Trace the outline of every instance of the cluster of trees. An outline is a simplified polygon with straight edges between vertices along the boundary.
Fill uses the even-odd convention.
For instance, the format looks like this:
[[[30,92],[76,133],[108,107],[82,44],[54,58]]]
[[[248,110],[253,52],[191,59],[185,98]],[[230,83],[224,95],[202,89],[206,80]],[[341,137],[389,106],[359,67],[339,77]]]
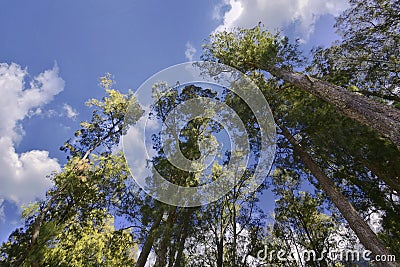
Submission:
[[[129,169],[122,153],[114,151],[121,137],[143,114],[132,93],[122,94],[112,88],[112,81],[109,75],[102,77],[101,82],[107,95],[101,100],[91,100],[87,103],[94,108],[92,119],[81,123],[81,129],[60,148],[68,154],[68,161],[62,172],[51,174],[54,185],[47,193],[46,198],[30,205],[22,211],[26,225],[15,230],[0,248],[0,262],[2,266],[142,266],[148,264],[156,266],[261,266],[266,263],[282,266],[354,266],[362,263],[325,258],[321,260],[300,257],[293,261],[285,262],[275,258],[257,259],[260,250],[283,250],[299,255],[305,250],[312,250],[319,254],[344,247],[334,239],[345,240],[347,249],[364,247],[376,255],[394,255],[400,258],[400,54],[400,3],[396,0],[350,0],[351,7],[337,18],[336,28],[343,38],[331,47],[314,49],[313,58],[307,61],[288,39],[264,31],[260,25],[254,28],[215,33],[204,46],[203,59],[230,65],[249,75],[262,91],[269,103],[278,129],[276,157],[273,168],[262,186],[255,192],[246,192],[246,182],[255,170],[253,165],[237,178],[240,182],[224,197],[206,206],[185,208],[166,205],[149,197],[132,182]],[[222,96],[210,89],[191,85],[172,91],[153,107],[152,115],[162,119],[170,110],[184,101],[199,96],[218,99],[235,109],[246,128],[255,156],[260,142],[257,122],[250,108],[233,93],[225,92]],[[197,159],[202,150],[196,145],[222,129],[212,119],[194,119],[182,130],[179,140],[182,153],[189,159]],[[196,186],[202,182],[196,173],[180,170],[169,163],[159,143],[160,139],[156,135],[154,139],[158,153],[152,160],[160,173],[172,182],[184,186]],[[263,210],[259,198],[266,187],[271,187],[277,199],[272,220]],[[218,179],[224,171],[225,165],[235,157],[227,153],[213,167],[210,179]],[[378,212],[381,216],[380,229],[371,229],[371,215]],[[116,229],[114,219],[122,220],[126,226]],[[399,266],[394,262],[381,262],[382,266]]]

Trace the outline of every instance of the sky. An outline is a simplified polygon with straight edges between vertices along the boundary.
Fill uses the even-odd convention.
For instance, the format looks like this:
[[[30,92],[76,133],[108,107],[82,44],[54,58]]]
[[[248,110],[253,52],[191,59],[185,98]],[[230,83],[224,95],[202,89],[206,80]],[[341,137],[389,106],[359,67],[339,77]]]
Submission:
[[[60,170],[66,161],[66,154],[60,151],[59,147],[72,136],[80,121],[89,119],[91,111],[84,104],[89,98],[101,98],[104,92],[99,86],[99,77],[108,72],[113,74],[117,89],[123,92],[136,89],[149,77],[165,68],[176,64],[199,59],[201,54],[201,45],[210,33],[240,27],[254,27],[260,22],[271,31],[280,30],[293,39],[299,38],[306,55],[313,46],[329,46],[337,37],[333,30],[334,17],[341,13],[348,5],[346,0],[205,0],[197,1],[173,0],[169,1],[157,0],[140,1],[132,0],[84,0],[57,1],[51,0],[34,1],[28,0],[0,0],[0,185],[0,241],[5,240],[13,229],[21,223],[20,215],[21,206],[44,196],[51,183],[46,176],[52,172]],[[269,206],[268,201],[264,199],[265,206]]]

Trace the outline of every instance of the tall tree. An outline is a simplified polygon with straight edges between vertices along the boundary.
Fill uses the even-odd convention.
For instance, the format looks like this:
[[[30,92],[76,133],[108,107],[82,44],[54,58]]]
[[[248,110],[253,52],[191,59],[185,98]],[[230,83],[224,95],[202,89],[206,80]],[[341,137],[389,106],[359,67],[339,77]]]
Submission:
[[[152,247],[156,255],[155,266],[181,266],[185,265],[200,266],[208,265],[213,266],[238,266],[242,265],[251,248],[249,240],[251,236],[254,244],[257,235],[262,229],[262,216],[254,216],[262,213],[257,206],[258,199],[256,193],[248,194],[246,190],[246,183],[255,167],[250,166],[247,172],[239,172],[242,156],[228,151],[215,162],[209,172],[199,173],[181,170],[172,165],[167,158],[165,149],[169,147],[162,146],[160,137],[157,133],[153,137],[158,154],[152,160],[155,167],[161,175],[171,182],[184,186],[192,186],[219,179],[223,176],[237,181],[237,185],[227,195],[216,202],[200,208],[193,208],[189,209],[164,206],[161,221],[154,221],[145,243],[146,250],[143,249],[139,257],[137,266],[144,266]],[[165,118],[172,112],[176,112],[175,107],[184,102],[199,97],[205,97],[222,101],[234,109],[239,111],[239,116],[249,131],[249,140],[257,150],[257,135],[259,130],[254,129],[254,116],[244,102],[237,97],[230,95],[225,91],[218,92],[210,88],[192,85],[170,88],[164,84],[155,85],[156,90],[166,91],[154,105],[152,115],[165,122]],[[202,147],[197,144],[213,139],[212,135],[218,134],[222,127],[219,123],[209,118],[195,118],[187,123],[183,129],[173,134],[179,141],[180,149],[186,158],[192,160],[197,159],[205,152]],[[186,121],[184,113],[174,114],[177,121]],[[225,168],[228,163],[236,167],[230,169]],[[200,255],[199,250],[204,250]]]
[[[222,32],[212,35],[210,41],[205,47],[203,59],[208,60],[216,60],[219,62],[224,63],[245,72],[256,70],[268,71],[270,74],[314,95],[331,104],[339,111],[349,117],[374,129],[382,135],[390,140],[400,149],[400,111],[393,107],[355,93],[336,85],[302,73],[294,72],[287,61],[288,57],[292,58],[296,57],[285,47],[286,43],[281,41],[278,36],[274,36],[269,33],[262,31],[260,25],[252,29],[241,29],[231,32]]]
[[[299,177],[302,175],[299,169],[282,169],[278,167],[274,172],[272,176],[274,187],[274,193],[277,198],[274,214],[274,222],[270,230],[270,235],[266,241],[267,243],[272,245],[278,241],[277,245],[281,245],[287,252],[298,256],[298,259],[292,263],[301,266],[328,266],[334,263],[333,259],[328,259],[322,255],[328,252],[332,249],[338,248],[329,242],[330,237],[334,234],[338,226],[333,217],[326,214],[323,205],[324,200],[323,195],[317,193],[314,197],[311,193],[301,191],[304,181]],[[314,251],[305,255],[304,251]]]
[[[38,266],[47,264],[45,260],[57,261],[57,255],[64,258],[65,254],[53,252],[68,244],[68,240],[61,240],[63,231],[81,231],[72,235],[77,238],[76,242],[84,242],[78,238],[84,238],[91,235],[105,235],[106,240],[101,239],[98,244],[109,242],[120,234],[106,226],[111,211],[119,202],[117,197],[126,191],[126,182],[129,177],[129,171],[122,154],[112,154],[112,148],[118,144],[121,136],[126,130],[124,122],[135,123],[142,114],[140,106],[133,104],[129,113],[127,108],[135,100],[132,95],[123,95],[111,88],[112,84],[111,76],[107,75],[101,78],[101,84],[108,95],[101,100],[92,99],[86,104],[95,107],[91,121],[81,123],[82,128],[75,133],[75,140],[69,139],[61,149],[69,152],[68,160],[61,173],[54,173],[51,177],[55,185],[47,193],[47,198],[34,205],[35,209],[31,209],[22,229],[18,229],[11,234],[9,241],[2,246],[2,261],[8,265],[17,266]],[[104,250],[95,252],[97,260],[106,264],[108,260],[112,261],[116,259],[107,255],[112,254],[121,249],[108,243]],[[85,254],[81,260],[89,261],[95,255]],[[126,239],[120,244],[126,244],[130,239]],[[64,252],[77,253],[73,249]],[[120,259],[124,258],[127,254],[122,254]],[[92,229],[95,224],[98,229]],[[75,255],[69,255],[72,259]]]
[[[316,55],[312,69],[321,78],[342,86],[348,87],[355,92],[380,100],[398,107],[400,103],[400,67],[399,63],[400,57],[400,53],[398,48],[400,45],[400,5],[398,0],[370,0],[366,1],[354,0],[350,0],[350,8],[343,12],[337,19],[335,26],[338,33],[342,38],[332,46],[326,49],[320,48],[316,50]]]
[[[253,75],[255,80],[265,84],[266,77],[262,71],[267,71],[276,76],[281,77],[276,71],[285,76],[286,83],[282,87],[292,87],[296,90],[303,89],[312,94],[318,94],[309,88],[314,86],[316,80],[306,75],[293,73],[291,70],[293,61],[296,62],[296,52],[292,47],[288,46],[287,41],[283,40],[261,31],[259,27],[248,30],[238,30],[232,33],[218,33],[211,37],[211,43],[207,44],[204,58],[221,62],[237,67],[243,71]],[[287,106],[281,114],[277,114],[277,109],[274,110],[275,117],[280,123],[282,133],[292,145],[295,153],[299,155],[305,165],[317,179],[319,183],[345,216],[349,223],[353,229],[358,228],[357,232],[364,245],[374,251],[375,254],[388,253],[387,249],[371,230],[360,215],[357,213],[341,191],[331,180],[312,158],[317,155],[311,148],[308,152],[306,147],[299,144],[287,128],[281,124],[287,123],[287,119],[283,115],[291,111],[288,100],[283,98],[275,98],[275,102],[281,102],[281,108]],[[319,116],[322,121],[327,111],[319,110],[314,106],[301,106],[302,110],[307,110],[311,117],[315,114],[311,112],[319,111],[314,115]],[[313,125],[304,125],[304,122],[297,120],[293,120],[291,126],[297,128],[301,131],[310,127],[317,127],[318,123]],[[273,90],[266,91],[266,96],[269,100],[272,99],[283,90],[275,86],[275,91]],[[389,108],[397,114],[397,110],[380,103],[368,100],[365,104],[377,105],[385,109]],[[316,82],[321,85],[320,89],[325,86],[330,88],[324,94],[336,86],[320,80]],[[336,92],[331,92],[325,96],[333,97],[334,102],[344,106],[340,99],[335,97]],[[358,99],[358,96],[353,98],[353,94],[349,94],[344,88],[339,89],[335,88],[346,95],[350,96],[354,99]],[[300,135],[305,143],[309,141],[307,132],[305,135]],[[372,248],[369,237],[373,238],[376,247]],[[320,136],[320,144],[324,137]],[[266,62],[268,62],[267,68],[264,68]],[[271,68],[270,64],[272,61],[274,63]],[[307,99],[312,99],[306,94]],[[260,72],[252,72],[257,69]],[[281,84],[275,82],[275,85]],[[324,160],[328,160],[328,156]]]

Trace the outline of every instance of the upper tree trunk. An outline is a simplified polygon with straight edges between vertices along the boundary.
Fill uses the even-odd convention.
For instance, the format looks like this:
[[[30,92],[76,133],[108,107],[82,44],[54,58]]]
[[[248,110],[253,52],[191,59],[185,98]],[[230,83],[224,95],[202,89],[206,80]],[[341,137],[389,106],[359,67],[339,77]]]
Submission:
[[[357,212],[344,195],[339,190],[334,183],[321,169],[308,153],[297,141],[285,127],[281,125],[279,125],[285,138],[292,144],[294,150],[301,158],[304,164],[318,181],[326,193],[331,199],[342,215],[346,220],[351,228],[355,233],[365,248],[369,250],[375,255],[390,255],[390,253],[364,220]],[[393,262],[385,262],[383,266],[393,267],[400,266]]]
[[[343,114],[355,120],[376,130],[383,136],[391,140],[400,150],[400,110],[368,98],[362,95],[358,95],[343,88],[321,80],[313,78],[300,73],[296,73],[273,66],[264,67],[264,69],[273,75],[284,80],[289,83],[298,87],[333,105]]]

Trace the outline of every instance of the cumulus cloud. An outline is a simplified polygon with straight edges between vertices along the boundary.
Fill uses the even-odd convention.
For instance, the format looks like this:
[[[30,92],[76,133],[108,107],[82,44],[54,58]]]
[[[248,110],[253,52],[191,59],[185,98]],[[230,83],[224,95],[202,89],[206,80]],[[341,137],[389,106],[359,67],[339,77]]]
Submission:
[[[15,146],[23,137],[23,129],[21,123],[23,119],[41,111],[40,107],[52,101],[54,97],[64,89],[65,82],[58,76],[58,68],[56,65],[52,70],[47,70],[35,77],[27,84],[26,79],[29,75],[26,69],[22,69],[19,65],[12,63],[13,64],[0,63],[0,170],[0,181],[1,185],[0,190],[0,198],[16,202],[18,204],[29,202],[36,198],[44,196],[45,191],[51,184],[50,180],[45,177],[53,171],[60,171],[60,166],[55,158],[50,158],[48,151],[34,150],[25,152],[20,154],[15,151]]]
[[[222,0],[222,2],[215,7],[214,11],[213,18],[222,20],[222,24],[217,27],[215,31],[229,30],[235,27],[240,27],[251,28],[255,26],[260,22],[264,24],[269,31],[274,31],[290,25],[294,23],[296,32],[302,38],[307,40],[314,30],[314,24],[321,15],[330,14],[335,16],[341,13],[348,5],[348,0],[282,0],[278,1],[270,0]],[[231,6],[229,10],[223,14],[223,7]]]
[[[65,112],[67,117],[71,119],[75,120],[76,118],[79,114],[76,110],[77,109],[74,109],[69,105],[65,103],[64,102],[63,108]]]
[[[197,51],[195,47],[189,42],[187,42],[186,45],[185,56],[189,61],[193,61],[194,56]]]

